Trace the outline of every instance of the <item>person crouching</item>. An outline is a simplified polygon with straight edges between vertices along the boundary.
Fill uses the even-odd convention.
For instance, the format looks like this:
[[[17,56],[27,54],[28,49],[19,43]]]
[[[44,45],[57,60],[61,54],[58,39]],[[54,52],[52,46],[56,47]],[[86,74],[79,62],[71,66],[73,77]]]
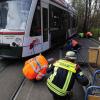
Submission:
[[[23,69],[23,73],[26,78],[30,80],[36,80],[37,81],[42,80],[45,75],[46,75],[48,66],[48,62],[43,55],[41,55],[41,54],[37,56],[26,61],[24,66]]]

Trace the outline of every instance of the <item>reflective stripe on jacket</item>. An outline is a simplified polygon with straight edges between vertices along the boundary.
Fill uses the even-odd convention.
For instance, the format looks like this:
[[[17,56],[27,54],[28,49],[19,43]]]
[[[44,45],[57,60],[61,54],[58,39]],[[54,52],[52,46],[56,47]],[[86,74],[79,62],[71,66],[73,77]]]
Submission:
[[[36,80],[40,80],[45,76],[46,72],[46,69],[48,68],[42,68],[44,69],[40,70],[36,77]]]
[[[45,56],[40,55],[38,56],[37,56],[26,61],[25,64],[24,68],[23,69],[23,73],[26,77],[27,78],[32,80],[33,79],[38,79],[39,80],[40,79],[44,76],[45,73],[46,75],[46,70],[48,66],[48,62],[47,61],[44,57]],[[40,74],[41,72],[41,76]],[[39,75],[38,76],[38,74],[39,74]],[[40,77],[41,77],[41,78],[40,78]]]
[[[36,75],[36,80],[41,80],[46,73],[47,66],[46,63],[43,67],[38,61],[37,58],[34,58],[35,62],[38,66],[35,66],[31,63],[30,62],[32,69],[33,67],[34,72],[38,75]]]
[[[76,64],[73,63],[69,61],[65,60],[59,60],[53,64],[55,67],[60,67],[68,70],[74,73],[76,73],[75,67],[76,69]]]
[[[55,67],[54,69],[54,73],[48,78],[47,83],[48,88],[52,91],[58,95],[63,96],[65,96],[67,92],[68,87],[73,73],[74,72],[68,71],[68,74],[67,74],[65,82],[62,88],[59,87],[53,83],[53,81],[57,73],[57,71],[59,68],[60,67]]]

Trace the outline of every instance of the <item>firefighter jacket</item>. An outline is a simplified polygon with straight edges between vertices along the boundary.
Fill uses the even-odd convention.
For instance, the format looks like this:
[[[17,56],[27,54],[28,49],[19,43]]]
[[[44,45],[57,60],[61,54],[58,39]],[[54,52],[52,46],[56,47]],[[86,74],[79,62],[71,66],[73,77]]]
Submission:
[[[72,88],[74,84],[75,79],[77,79],[79,83],[83,84],[81,85],[86,85],[88,84],[88,80],[81,71],[78,65],[75,64],[71,62],[64,60],[60,60],[56,61],[53,65],[51,65],[50,69],[49,67],[47,71],[48,73],[52,72],[47,80],[47,85],[50,91],[60,96],[65,96],[67,93],[68,90],[69,92]]]

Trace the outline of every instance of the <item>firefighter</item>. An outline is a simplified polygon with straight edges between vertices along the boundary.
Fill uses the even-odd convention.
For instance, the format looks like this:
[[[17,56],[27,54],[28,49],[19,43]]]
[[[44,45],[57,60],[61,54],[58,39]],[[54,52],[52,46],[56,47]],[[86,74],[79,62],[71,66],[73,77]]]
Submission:
[[[73,39],[72,38],[71,42],[73,50],[77,50],[81,48],[81,46],[78,42],[77,40]]]
[[[80,38],[83,38],[84,37],[84,33],[80,33],[78,34]]]
[[[86,32],[85,36],[86,34],[86,38],[90,38],[94,35],[90,32]]]
[[[71,50],[72,48],[71,40],[67,40],[67,42],[64,46],[66,50]]]
[[[80,66],[74,63],[76,58],[75,56],[75,52],[71,51],[68,51],[66,54],[66,55],[65,59],[62,59],[58,60],[55,62],[50,66],[49,67],[47,71],[47,73],[48,73],[52,72],[48,78],[47,81],[47,86],[49,90],[53,96],[54,100],[69,100],[70,98],[70,96],[68,95],[72,89],[75,81],[75,79],[81,84],[85,86],[88,85],[89,82],[86,76],[85,77],[82,71],[81,72]]]
[[[78,42],[77,40],[73,39],[67,41],[66,50],[77,50],[81,48],[81,46]]]
[[[26,78],[30,80],[42,80],[42,79],[45,75],[48,67],[48,63],[44,56],[40,54],[40,55],[37,56],[26,61],[24,66],[23,69],[23,73]]]

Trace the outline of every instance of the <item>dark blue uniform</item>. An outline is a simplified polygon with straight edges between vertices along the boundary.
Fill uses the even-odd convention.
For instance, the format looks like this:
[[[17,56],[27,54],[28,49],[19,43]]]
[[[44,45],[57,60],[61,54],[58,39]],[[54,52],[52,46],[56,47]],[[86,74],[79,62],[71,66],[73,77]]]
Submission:
[[[81,84],[85,86],[86,85],[89,83],[88,79],[83,75],[85,74],[82,74],[80,67],[77,65],[76,73],[73,73],[68,87],[67,91],[71,91],[71,90],[73,87],[75,80],[75,79]],[[59,67],[57,71],[57,73],[55,77],[52,82],[54,84],[58,87],[61,88],[63,88],[64,84],[66,80],[66,75],[67,77],[68,73],[69,70],[64,69],[60,67]],[[67,96],[60,96],[56,94],[51,90],[49,89],[52,94],[53,94],[54,100],[66,100],[66,98],[69,100],[68,94]],[[54,74],[54,66],[52,65],[49,69],[48,67],[47,73],[50,73],[51,76],[53,72]]]

